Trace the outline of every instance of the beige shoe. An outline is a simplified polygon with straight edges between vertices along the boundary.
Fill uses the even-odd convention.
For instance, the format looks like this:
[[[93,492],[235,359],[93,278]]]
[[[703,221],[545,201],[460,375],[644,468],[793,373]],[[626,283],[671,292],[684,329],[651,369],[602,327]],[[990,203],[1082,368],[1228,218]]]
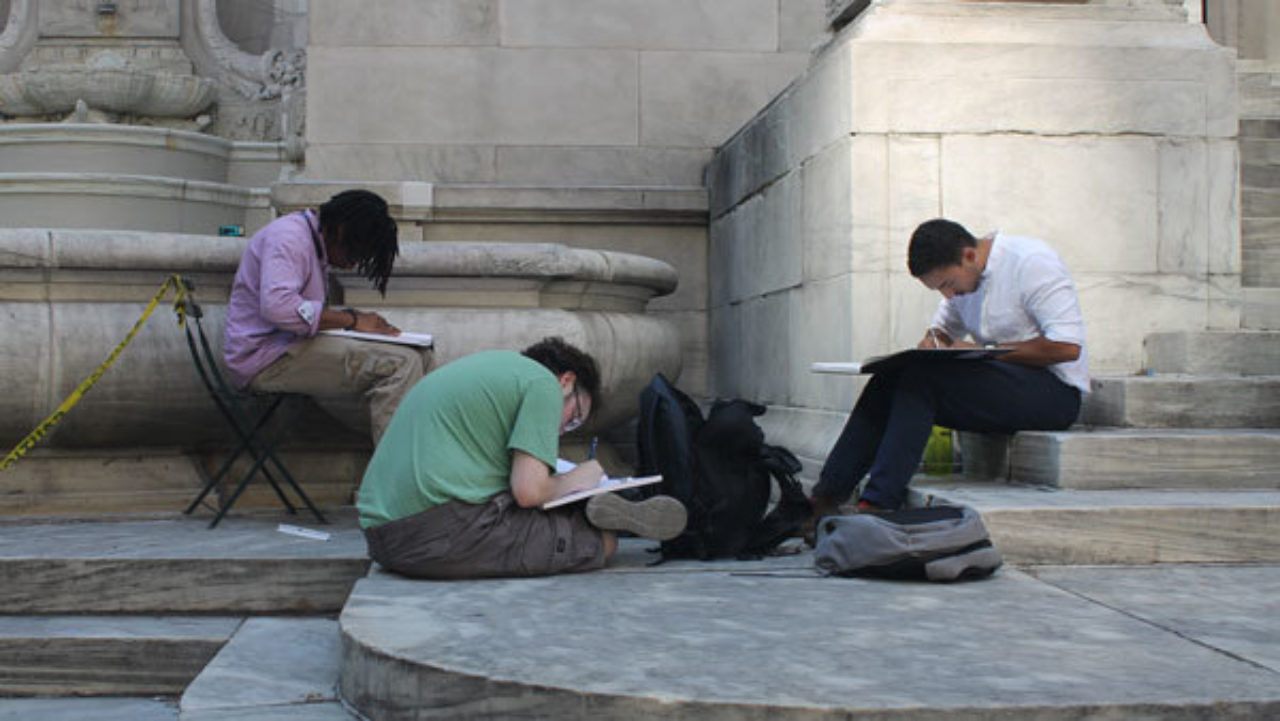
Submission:
[[[674,497],[659,495],[640,501],[629,501],[614,493],[604,493],[588,499],[585,510],[588,521],[601,530],[626,531],[641,537],[662,541],[674,538],[684,530],[687,520],[686,508]]]

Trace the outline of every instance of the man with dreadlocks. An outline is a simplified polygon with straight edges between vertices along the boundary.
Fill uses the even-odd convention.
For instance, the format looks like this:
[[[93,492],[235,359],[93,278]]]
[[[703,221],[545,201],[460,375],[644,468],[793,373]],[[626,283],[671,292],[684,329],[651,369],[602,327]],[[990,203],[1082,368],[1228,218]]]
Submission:
[[[346,190],[318,207],[286,215],[261,228],[249,241],[236,274],[227,311],[224,357],[231,379],[238,387],[265,392],[290,392],[310,395],[341,417],[347,415],[338,399],[357,393],[368,403],[373,442],[377,443],[403,395],[423,376],[430,361],[430,351],[396,344],[371,342],[319,334],[320,330],[341,329],[392,335],[400,332],[378,313],[330,307],[327,296],[329,266],[344,269],[356,268],[384,296],[398,248],[396,226],[382,197],[365,190]],[[352,419],[357,428],[364,423]]]

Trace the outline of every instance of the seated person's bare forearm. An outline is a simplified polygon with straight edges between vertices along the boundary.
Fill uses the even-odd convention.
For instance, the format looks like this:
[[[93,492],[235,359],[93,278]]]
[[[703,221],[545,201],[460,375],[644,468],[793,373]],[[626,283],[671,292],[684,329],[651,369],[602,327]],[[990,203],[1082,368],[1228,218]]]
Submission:
[[[399,335],[399,329],[389,323],[379,313],[349,309],[343,309],[325,308],[322,312],[319,324],[319,330],[341,329],[388,335]]]
[[[1019,342],[999,343],[1000,348],[1013,348],[1012,352],[1000,356],[1000,360],[1031,367],[1044,367],[1060,363],[1073,361],[1079,358],[1081,350],[1079,345],[1047,339],[1041,335],[1029,340]]]
[[[594,487],[605,474],[598,461],[593,460],[585,461],[569,472],[562,474],[552,474],[546,464],[531,455],[513,450],[510,483],[513,496],[519,506],[529,508],[538,506],[572,492]]]

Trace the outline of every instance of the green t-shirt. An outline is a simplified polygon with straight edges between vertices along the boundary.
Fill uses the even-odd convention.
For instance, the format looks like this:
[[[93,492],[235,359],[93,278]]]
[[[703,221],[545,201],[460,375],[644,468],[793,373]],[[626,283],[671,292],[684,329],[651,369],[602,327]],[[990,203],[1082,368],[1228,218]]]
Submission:
[[[383,435],[364,474],[357,502],[361,526],[367,528],[403,518],[450,501],[480,504],[502,490],[509,490],[512,450],[521,450],[554,468],[557,456],[563,396],[555,375],[544,366],[513,351],[485,351],[453,361],[425,376],[405,395]]]

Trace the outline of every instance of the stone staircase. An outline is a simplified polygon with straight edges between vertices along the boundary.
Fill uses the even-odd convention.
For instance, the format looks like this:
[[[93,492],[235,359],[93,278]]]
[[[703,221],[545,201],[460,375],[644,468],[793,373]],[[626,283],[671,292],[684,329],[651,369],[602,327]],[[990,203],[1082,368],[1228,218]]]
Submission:
[[[354,585],[369,570],[363,540],[351,513],[337,512],[327,542],[279,533],[275,516],[230,516],[217,531],[209,531],[201,518],[155,521],[34,523],[9,520],[0,526],[0,698],[0,719],[136,719],[203,721],[233,718],[244,721],[286,718],[313,721],[351,718],[337,698],[338,632],[336,618]]]
[[[1273,562],[1280,560],[1280,544],[1273,532],[1280,515],[1280,334],[1261,332],[1155,333],[1146,340],[1149,376],[1096,376],[1079,425],[1063,432],[1020,432],[1011,437],[963,433],[965,479],[918,483],[916,502],[926,502],[928,496],[966,502],[980,509],[1010,561],[1031,563]]]
[[[1241,223],[1243,307],[1243,323],[1245,328],[1275,330],[1280,329],[1280,73],[1244,70],[1239,73],[1240,104]]]

